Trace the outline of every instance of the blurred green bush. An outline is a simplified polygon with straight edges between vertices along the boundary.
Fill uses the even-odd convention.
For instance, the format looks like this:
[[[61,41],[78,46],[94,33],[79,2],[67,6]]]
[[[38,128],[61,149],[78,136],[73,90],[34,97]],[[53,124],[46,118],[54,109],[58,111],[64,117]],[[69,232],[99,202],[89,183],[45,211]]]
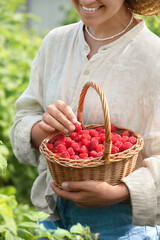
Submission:
[[[14,119],[15,111],[15,101],[24,90],[27,86],[29,79],[31,63],[37,52],[42,40],[35,31],[27,28],[27,22],[29,17],[34,17],[29,14],[25,13],[25,0],[1,0],[0,3],[0,139],[4,143],[8,150],[7,161],[8,165],[7,171],[1,176],[0,187],[4,185],[15,185],[17,190],[17,196],[19,200],[24,201],[29,201],[29,194],[33,180],[34,180],[37,174],[37,170],[33,167],[29,166],[21,165],[14,156],[12,150],[10,143],[9,138],[10,129]]]

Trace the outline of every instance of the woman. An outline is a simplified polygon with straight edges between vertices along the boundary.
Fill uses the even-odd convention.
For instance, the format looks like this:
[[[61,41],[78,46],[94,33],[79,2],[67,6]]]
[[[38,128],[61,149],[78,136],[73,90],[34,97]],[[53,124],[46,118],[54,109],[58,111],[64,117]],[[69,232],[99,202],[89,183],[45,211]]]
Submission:
[[[14,152],[20,162],[36,165],[40,174],[35,181],[32,188],[31,200],[36,208],[50,214],[50,218],[43,222],[46,228],[54,228],[58,226],[68,229],[78,222],[89,225],[92,232],[100,233],[99,239],[106,240],[132,239],[136,240],[153,239],[159,239],[160,210],[160,180],[159,176],[160,162],[160,151],[159,147],[160,141],[160,67],[160,39],[148,30],[143,20],[133,17],[132,12],[136,12],[143,15],[151,15],[160,13],[160,2],[156,0],[152,1],[96,0],[71,0],[81,19],[80,22],[52,30],[45,38],[39,51],[33,62],[29,86],[16,103],[16,116],[11,132],[10,137]],[[76,113],[78,102],[78,97],[83,86],[89,80],[97,82],[106,94],[110,112],[111,122],[116,125],[120,125],[138,132],[143,136],[145,144],[141,155],[138,159],[137,170],[122,180],[122,183],[116,186],[112,186],[104,182],[98,182],[92,181],[63,183],[63,190],[59,188],[53,183],[45,161],[38,151],[41,141],[47,136],[57,130],[67,133],[75,130],[74,124],[77,120]],[[104,122],[98,97],[93,91],[89,90],[85,99],[84,124],[99,123]]]

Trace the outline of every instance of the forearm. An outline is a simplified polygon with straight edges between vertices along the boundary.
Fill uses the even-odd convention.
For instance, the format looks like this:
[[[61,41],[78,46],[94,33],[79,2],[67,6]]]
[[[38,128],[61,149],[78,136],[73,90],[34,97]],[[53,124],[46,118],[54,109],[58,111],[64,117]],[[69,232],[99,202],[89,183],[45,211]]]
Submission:
[[[31,130],[31,141],[33,148],[38,149],[39,149],[39,147],[41,143],[49,134],[48,132],[42,130],[39,126],[40,121],[35,124],[33,126]]]
[[[118,203],[126,200],[130,198],[130,196],[128,188],[124,183],[120,183],[119,185],[115,186],[117,190],[116,189],[117,198],[116,202],[117,201],[116,203]]]

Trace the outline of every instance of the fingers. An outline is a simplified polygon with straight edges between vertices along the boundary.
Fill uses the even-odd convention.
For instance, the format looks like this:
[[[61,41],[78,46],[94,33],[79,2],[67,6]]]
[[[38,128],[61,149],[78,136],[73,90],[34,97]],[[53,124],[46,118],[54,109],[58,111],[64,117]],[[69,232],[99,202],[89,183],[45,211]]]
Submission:
[[[45,124],[41,125],[41,127],[49,130],[52,128],[52,129],[56,129],[59,131],[66,133],[76,130],[75,129],[74,123],[78,122],[72,110],[67,104],[62,101],[59,100],[52,104],[47,107],[47,111],[43,114],[43,118],[42,119]],[[47,127],[50,126],[51,128]]]
[[[64,189],[68,191],[82,191],[86,190],[84,191],[89,191],[92,186],[94,183],[94,181],[77,181],[75,182],[63,182],[62,185],[63,189]]]
[[[56,129],[52,127],[43,121],[40,121],[39,124],[39,126],[43,131],[48,132],[54,132],[55,130]]]
[[[77,200],[78,202],[78,197],[77,193],[73,192],[69,192],[59,188],[59,186],[58,188],[54,182],[51,182],[50,185],[54,192],[56,192],[58,196],[59,196],[66,199],[71,200],[76,202]]]
[[[56,105],[58,109],[70,120],[73,124],[77,122],[77,120],[75,115],[72,110],[69,106],[70,105],[68,105],[62,101],[61,100],[57,100],[55,104],[55,107]]]

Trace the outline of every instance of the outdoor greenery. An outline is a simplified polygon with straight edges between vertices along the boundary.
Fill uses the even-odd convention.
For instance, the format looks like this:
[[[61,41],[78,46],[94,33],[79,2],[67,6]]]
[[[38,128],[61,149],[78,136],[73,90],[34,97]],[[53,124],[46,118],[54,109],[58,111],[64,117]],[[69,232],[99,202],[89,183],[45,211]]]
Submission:
[[[30,71],[31,63],[36,54],[41,43],[42,39],[37,33],[27,28],[27,21],[29,17],[34,17],[26,13],[25,14],[24,0],[1,0],[0,3],[0,140],[6,145],[4,150],[4,145],[0,146],[0,150],[3,146],[3,151],[5,150],[5,154],[7,158],[8,166],[7,171],[2,175],[0,183],[0,188],[4,185],[12,185],[16,186],[16,194],[19,200],[24,201],[29,201],[29,193],[32,184],[37,174],[37,170],[33,167],[29,166],[21,165],[14,156],[10,143],[9,138],[10,129],[14,119],[15,111],[15,102],[19,95],[23,92],[27,85],[29,80]],[[24,184],[18,184],[21,182]],[[15,11],[18,9],[20,11]],[[28,190],[26,194],[26,189]]]
[[[98,239],[98,234],[94,234],[90,232],[90,228],[87,226],[83,227],[80,223],[71,227],[70,231],[65,230],[60,228],[56,230],[46,230],[42,224],[37,225],[37,222],[45,219],[49,216],[43,212],[39,212],[25,204],[18,204],[18,203],[15,197],[15,188],[10,186],[11,187],[0,189],[0,240],[35,240],[41,237],[48,237],[49,240],[60,240],[64,239],[73,240],[94,240]]]
[[[25,0],[1,0],[0,3],[0,240],[6,239],[7,240],[37,239],[39,235],[35,236],[35,232],[41,236],[48,236],[49,239],[65,239],[79,239],[97,239],[97,237],[91,233],[89,227],[83,227],[79,224],[71,228],[69,232],[62,229],[59,229],[52,234],[44,229],[42,226],[38,227],[36,223],[39,220],[45,219],[47,215],[36,211],[33,207],[30,201],[30,192],[33,182],[37,176],[37,170],[35,167],[19,163],[13,153],[9,139],[10,130],[14,120],[15,112],[15,102],[27,86],[29,80],[31,63],[37,52],[42,42],[43,36],[39,36],[36,31],[28,28],[28,19],[33,17],[36,21],[36,17],[25,12]],[[63,6],[62,10],[65,14],[64,21],[60,24],[67,24],[79,21],[79,18],[76,12],[73,8],[64,8]],[[158,17],[152,18],[144,18],[149,29],[159,36],[160,36],[160,21]]]

